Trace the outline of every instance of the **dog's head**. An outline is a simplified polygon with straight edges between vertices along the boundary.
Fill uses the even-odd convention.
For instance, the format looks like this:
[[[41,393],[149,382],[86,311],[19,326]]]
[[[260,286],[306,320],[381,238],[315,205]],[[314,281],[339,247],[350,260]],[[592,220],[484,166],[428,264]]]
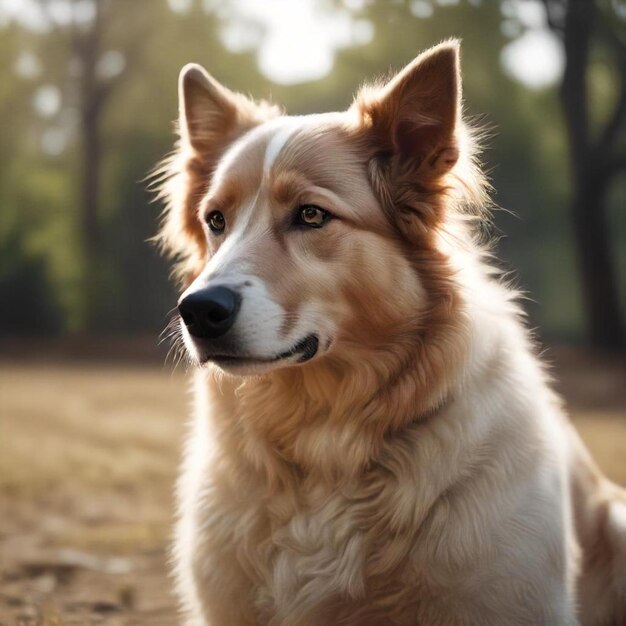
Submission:
[[[256,103],[223,87],[197,65],[186,66],[180,74],[180,148],[166,166],[165,194],[169,200],[161,240],[178,261],[185,288],[177,305],[187,350],[200,362],[212,361],[225,371],[242,375],[306,363],[327,355],[377,349],[427,327],[451,305],[450,268],[438,237],[458,188],[458,171],[470,156],[462,154],[467,137],[460,118],[460,85],[457,42],[448,42],[425,52],[385,84],[364,87],[346,112],[288,117],[266,103]]]

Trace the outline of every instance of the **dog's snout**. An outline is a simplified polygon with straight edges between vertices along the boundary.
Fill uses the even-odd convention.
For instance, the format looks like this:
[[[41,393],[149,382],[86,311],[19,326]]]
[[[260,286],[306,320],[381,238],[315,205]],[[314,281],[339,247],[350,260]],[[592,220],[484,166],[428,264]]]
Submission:
[[[226,333],[233,325],[240,307],[241,297],[238,293],[225,286],[215,286],[196,291],[188,295],[179,303],[178,310],[190,334],[195,337],[209,339],[220,337]]]

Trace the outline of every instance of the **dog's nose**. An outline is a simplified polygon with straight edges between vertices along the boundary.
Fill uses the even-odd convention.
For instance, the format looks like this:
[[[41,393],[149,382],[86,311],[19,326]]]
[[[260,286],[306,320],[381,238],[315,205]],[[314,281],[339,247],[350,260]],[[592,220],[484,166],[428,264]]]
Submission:
[[[210,339],[222,336],[231,328],[235,321],[241,302],[241,295],[225,286],[215,286],[196,291],[186,296],[178,305],[179,312],[190,334],[198,338]]]

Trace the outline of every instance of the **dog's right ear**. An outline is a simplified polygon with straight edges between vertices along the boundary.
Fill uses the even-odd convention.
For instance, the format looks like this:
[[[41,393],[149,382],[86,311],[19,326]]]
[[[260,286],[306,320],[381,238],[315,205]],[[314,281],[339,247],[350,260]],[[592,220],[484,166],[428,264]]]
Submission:
[[[180,72],[178,88],[179,98],[179,118],[181,139],[197,151],[201,152],[210,148],[225,130],[231,126],[235,117],[235,106],[230,91],[221,85],[206,72],[200,65],[191,63],[184,66]]]
[[[247,130],[271,117],[271,108],[262,102],[258,104],[240,94],[235,93],[223,86],[216,80],[200,65],[191,63],[183,67],[179,76],[179,127],[182,141],[192,148],[200,156],[214,158],[234,139]]]

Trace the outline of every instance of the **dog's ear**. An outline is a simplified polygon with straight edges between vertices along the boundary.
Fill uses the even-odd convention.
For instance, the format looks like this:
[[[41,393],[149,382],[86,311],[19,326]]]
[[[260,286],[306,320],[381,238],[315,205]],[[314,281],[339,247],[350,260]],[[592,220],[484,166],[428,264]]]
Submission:
[[[275,109],[264,103],[257,103],[242,95],[234,92],[223,86],[198,64],[187,64],[181,71],[179,78],[179,124],[181,139],[201,156],[214,158],[233,140],[247,130],[276,114]]]
[[[357,130],[369,155],[369,176],[374,191],[381,203],[383,209],[406,237],[413,240],[427,233],[441,221],[446,204],[446,191],[451,181],[449,175],[459,159],[460,138],[464,136],[461,120],[461,90],[459,64],[459,42],[450,40],[423,53],[385,84],[365,87],[358,94],[352,110],[356,112]]]
[[[355,101],[363,123],[375,139],[380,151],[393,158],[402,172],[411,171],[419,178],[426,181],[438,178],[452,168],[458,159],[458,148],[456,134],[460,114],[461,88],[459,66],[459,45],[457,41],[449,41],[432,48],[419,56],[382,87],[364,88]]]
[[[279,108],[263,102],[256,102],[223,86],[197,64],[188,64],[182,70],[179,77],[179,125],[180,141],[176,151],[162,162],[154,171],[155,188],[166,204],[161,230],[157,238],[165,252],[177,260],[176,273],[186,285],[202,270],[207,250],[204,232],[198,210],[200,201],[208,189],[216,165],[228,146],[250,129],[278,115]]]

